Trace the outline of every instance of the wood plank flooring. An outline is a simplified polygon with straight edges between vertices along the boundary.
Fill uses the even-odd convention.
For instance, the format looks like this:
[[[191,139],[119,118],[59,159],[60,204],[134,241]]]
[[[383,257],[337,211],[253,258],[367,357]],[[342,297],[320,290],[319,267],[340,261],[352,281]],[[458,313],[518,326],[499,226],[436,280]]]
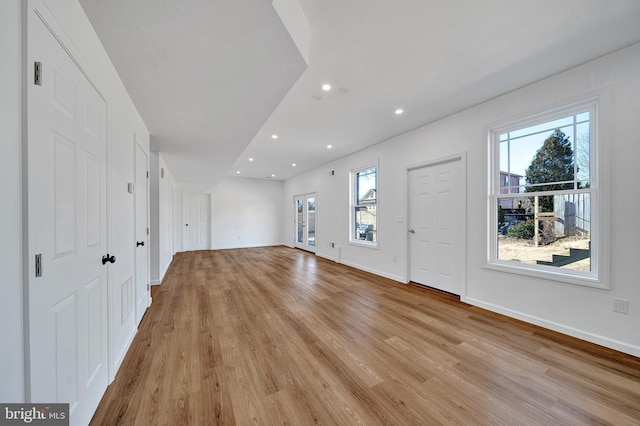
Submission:
[[[113,384],[109,387],[93,419],[93,425],[316,425],[411,425],[415,424],[510,425],[582,425],[587,424],[640,425],[640,359],[463,304],[457,298],[412,285],[406,285],[340,265],[301,251],[279,247],[230,250],[178,253],[161,286],[154,288],[153,301]]]

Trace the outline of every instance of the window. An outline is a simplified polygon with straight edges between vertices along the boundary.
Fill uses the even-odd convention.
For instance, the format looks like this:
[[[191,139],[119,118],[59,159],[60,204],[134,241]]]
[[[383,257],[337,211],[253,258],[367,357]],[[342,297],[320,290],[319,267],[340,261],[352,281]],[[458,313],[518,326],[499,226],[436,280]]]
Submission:
[[[376,246],[378,241],[377,212],[378,197],[377,190],[377,165],[372,165],[359,169],[351,171],[351,197],[350,208],[351,224],[350,241],[367,245]]]
[[[562,281],[598,286],[596,191],[594,167],[595,137],[595,102],[590,102],[492,130],[490,136],[492,164],[490,192],[489,267],[537,276],[544,276]]]

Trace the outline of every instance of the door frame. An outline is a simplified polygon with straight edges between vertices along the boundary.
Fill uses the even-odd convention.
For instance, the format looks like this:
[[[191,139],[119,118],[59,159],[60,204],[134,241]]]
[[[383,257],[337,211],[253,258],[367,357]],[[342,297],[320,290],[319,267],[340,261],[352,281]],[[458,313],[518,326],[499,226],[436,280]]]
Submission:
[[[410,283],[411,251],[408,229],[411,220],[410,215],[411,192],[409,174],[411,171],[426,167],[434,166],[451,162],[460,161],[460,181],[462,196],[464,200],[464,206],[463,219],[460,230],[460,242],[462,246],[460,252],[460,257],[464,266],[461,270],[461,277],[460,300],[465,302],[467,282],[466,276],[467,264],[467,234],[468,208],[467,185],[467,151],[457,153],[417,163],[413,163],[405,166],[404,181],[406,192],[405,219],[406,218],[404,237],[405,241],[406,259],[404,275],[404,283]]]
[[[308,193],[295,195],[293,198],[294,216],[293,224],[294,228],[294,240],[293,244],[294,248],[296,248],[307,251],[313,253],[317,253],[317,238],[318,220],[317,211],[318,199],[317,192],[310,192]],[[300,199],[300,198],[304,199],[304,205],[303,212],[307,212],[307,200],[312,197],[315,201],[315,207],[314,230],[315,235],[314,238],[314,246],[310,246],[306,243],[298,243],[297,238],[297,207],[296,200]]]

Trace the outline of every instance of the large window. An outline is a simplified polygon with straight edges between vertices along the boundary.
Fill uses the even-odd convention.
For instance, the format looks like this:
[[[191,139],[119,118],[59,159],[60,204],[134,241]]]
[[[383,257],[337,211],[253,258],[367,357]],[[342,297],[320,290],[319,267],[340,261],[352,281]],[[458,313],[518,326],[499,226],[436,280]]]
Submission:
[[[351,171],[351,195],[350,210],[351,220],[350,241],[367,245],[377,246],[378,237],[377,212],[378,199],[377,186],[377,165],[372,165]]]
[[[594,168],[595,137],[595,102],[575,106],[493,130],[490,135],[492,166],[491,176],[489,237],[490,241],[489,264],[500,268],[537,276],[544,275],[564,281],[598,285],[596,199],[597,199]]]

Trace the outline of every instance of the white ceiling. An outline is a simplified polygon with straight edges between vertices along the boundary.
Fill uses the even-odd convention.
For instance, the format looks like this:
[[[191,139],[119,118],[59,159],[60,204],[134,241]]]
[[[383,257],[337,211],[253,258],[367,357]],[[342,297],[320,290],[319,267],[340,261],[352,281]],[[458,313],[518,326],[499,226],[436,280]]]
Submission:
[[[152,146],[164,153],[169,167],[179,182],[216,183],[226,175],[261,178],[287,179],[297,174],[579,64],[640,41],[640,1],[636,0],[348,0],[298,0],[309,24],[309,48],[308,68],[269,0],[160,0],[80,0],[152,135]],[[332,90],[325,93],[320,86],[330,82]],[[400,116],[393,114],[398,107],[406,111]]]

